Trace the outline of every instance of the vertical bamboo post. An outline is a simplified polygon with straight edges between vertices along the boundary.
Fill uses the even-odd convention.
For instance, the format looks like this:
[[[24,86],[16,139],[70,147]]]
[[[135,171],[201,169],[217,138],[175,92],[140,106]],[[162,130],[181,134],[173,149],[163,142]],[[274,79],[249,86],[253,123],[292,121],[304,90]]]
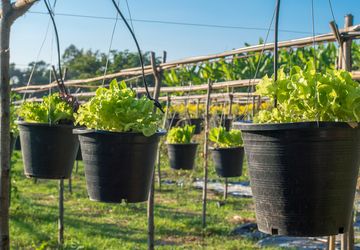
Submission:
[[[206,214],[207,196],[207,192],[208,172],[208,147],[209,125],[209,121],[210,117],[209,113],[210,101],[210,97],[212,85],[211,81],[209,79],[208,83],[205,113],[205,126],[204,147],[204,181],[203,185],[202,204],[203,202],[202,211],[202,228],[205,229],[206,227]]]
[[[161,143],[158,147],[157,154],[156,162],[157,166],[157,173],[159,189],[161,190],[161,160],[160,156],[161,148]],[[162,78],[162,70],[160,70],[157,72],[157,76],[155,76],[155,79],[158,78],[156,79],[158,80],[154,80],[159,82],[158,84],[161,88]],[[164,116],[163,124],[163,128],[165,128],[167,119],[169,106],[170,104],[167,103],[167,107],[166,112]],[[163,51],[163,63],[166,63],[167,54],[166,51]],[[160,93],[159,91],[158,96]],[[154,94],[155,96],[155,93]]]
[[[58,227],[58,243],[61,247],[64,243],[64,179],[60,179],[62,180],[59,180],[59,210]]]
[[[200,118],[200,100],[202,99],[197,99],[196,104],[196,114],[197,118]]]
[[[233,119],[232,114],[233,98],[233,94],[231,93],[229,93],[229,107],[228,112],[229,118]],[[225,176],[224,190],[223,199],[226,200],[228,195],[228,180]]]
[[[333,250],[337,249],[334,247],[336,246],[335,241],[336,237],[334,236],[328,236],[327,243],[327,248],[325,249],[329,250]]]
[[[354,214],[352,211],[351,215],[350,222],[348,230],[346,230],[347,232],[341,235],[341,250],[353,250],[354,248],[354,233],[353,226],[354,228],[353,221]],[[340,59],[341,63],[341,67],[342,69],[347,71],[351,71],[351,60],[352,62],[351,53],[352,39],[347,39],[339,46],[342,46],[342,56]],[[349,14],[345,16],[345,20],[344,25],[345,30],[349,27],[353,25],[353,15]]]
[[[152,177],[149,195],[148,202],[147,210],[148,224],[148,249],[150,250],[154,250],[154,232],[155,228],[154,221],[154,194],[155,190],[154,185],[155,170],[152,175]],[[156,65],[155,53],[151,51],[151,63],[154,77],[155,81],[155,87],[153,95],[153,98],[157,101],[160,93],[161,82],[161,78]],[[157,112],[156,107],[154,107],[154,112]]]

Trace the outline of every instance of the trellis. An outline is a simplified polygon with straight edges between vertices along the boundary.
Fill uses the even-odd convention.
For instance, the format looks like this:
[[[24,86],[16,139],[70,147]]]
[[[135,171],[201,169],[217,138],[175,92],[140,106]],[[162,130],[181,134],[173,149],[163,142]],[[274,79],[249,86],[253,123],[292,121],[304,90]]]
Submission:
[[[271,51],[274,47],[273,42],[268,44],[252,46],[233,50],[217,54],[195,57],[157,64],[154,62],[155,54],[152,52],[152,64],[145,67],[145,75],[153,75],[157,86],[153,88],[148,89],[154,93],[156,99],[158,95],[160,100],[167,101],[201,100],[207,103],[206,126],[205,137],[209,129],[208,122],[208,109],[211,99],[216,99],[217,102],[224,102],[230,99],[234,102],[245,104],[260,97],[253,93],[236,92],[231,94],[227,93],[211,93],[215,90],[226,90],[241,87],[250,87],[256,85],[260,79],[246,79],[216,83],[210,82],[195,86],[169,87],[161,87],[161,75],[163,71],[176,68],[200,63],[206,61],[212,61],[235,56],[239,54],[244,54],[252,52]],[[332,42],[336,41],[341,42],[346,41],[342,50],[345,60],[339,64],[344,69],[349,70],[349,65],[350,58],[345,55],[349,54],[349,41],[360,38],[360,25],[350,26],[339,31],[342,41],[339,41],[339,37],[334,32],[316,36],[281,42],[278,44],[279,48],[299,48],[316,43]],[[86,79],[73,80],[65,81],[65,86],[88,90],[96,88],[102,84],[92,85],[88,84],[120,77],[124,77],[126,81],[132,80],[141,77],[141,68],[137,68],[125,69],[113,74],[109,74]],[[57,87],[57,82],[41,85],[31,85],[26,87],[12,88],[13,92],[31,94],[44,92]],[[149,200],[149,240],[149,248],[153,250],[153,200],[153,188]],[[207,152],[205,151],[205,157],[204,166],[205,176],[203,194],[205,210],[206,212],[206,200]],[[196,91],[207,91],[207,94],[201,94],[178,96],[171,96],[170,94],[176,92],[193,92]],[[93,96],[95,92],[87,91],[85,92],[72,94],[80,99],[86,99]],[[360,80],[360,71],[353,72],[353,79]],[[145,93],[145,88],[133,88],[139,94]],[[41,98],[29,98],[28,101],[41,101]],[[206,220],[203,216],[203,226],[206,227]],[[4,131],[2,130],[1,134],[3,138]],[[161,96],[161,94],[166,94],[169,96]],[[207,149],[207,144],[205,144],[205,150]],[[335,238],[331,238],[331,243],[334,239]],[[3,142],[1,146],[6,145]]]

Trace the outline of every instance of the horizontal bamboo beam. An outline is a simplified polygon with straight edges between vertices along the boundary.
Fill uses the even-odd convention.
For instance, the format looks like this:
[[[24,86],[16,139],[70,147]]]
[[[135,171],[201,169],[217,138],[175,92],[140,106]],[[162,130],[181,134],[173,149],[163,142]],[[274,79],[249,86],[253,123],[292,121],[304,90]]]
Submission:
[[[214,90],[219,89],[223,89],[239,87],[252,86],[257,84],[260,80],[261,79],[243,79],[241,80],[228,81],[224,82],[213,83],[212,89]],[[202,84],[200,85],[185,86],[167,87],[162,87],[161,89],[161,93],[183,92],[199,91],[203,91],[207,90],[207,84]],[[146,93],[145,88],[134,88],[134,90],[138,93]],[[149,91],[153,91],[153,88],[149,88]]]
[[[192,57],[180,60],[169,62],[165,64],[160,64],[160,67],[172,65],[179,65],[195,63],[199,62],[204,61],[231,56],[238,54],[253,52],[258,52],[270,50],[270,51],[274,49],[274,43],[269,43],[267,44],[263,44],[245,47],[228,51],[221,53],[204,56]],[[279,41],[278,48],[297,47],[301,47],[315,43],[332,42],[336,40],[332,32],[326,34],[318,35],[314,37],[309,37],[280,42]],[[340,29],[340,34],[342,34],[349,38],[355,38],[360,37],[360,25],[355,25],[345,29]]]
[[[258,52],[270,50],[273,50],[274,45],[272,42],[267,44],[263,44],[245,47],[211,55],[192,57],[161,64],[156,68],[159,70],[165,70],[178,67],[187,64],[192,64],[236,55],[253,52]],[[94,82],[102,81],[103,79],[107,80],[119,77],[125,77],[141,75],[141,67],[134,67],[136,68],[125,69],[115,73],[104,76],[99,76],[87,79],[71,80],[65,82],[65,86],[74,86],[78,87],[79,85]],[[335,36],[331,32],[313,37],[309,37],[280,42],[278,46],[279,48],[296,47],[303,47],[314,43],[332,42],[336,40]],[[57,86],[56,82],[44,85],[39,85],[37,84],[25,87],[20,87],[12,89],[12,91],[23,93],[25,92],[30,93],[34,93],[37,91],[41,92]],[[340,33],[346,38],[356,39],[360,37],[360,25],[355,25],[345,29],[340,29]],[[145,66],[145,74],[149,75],[153,73],[151,65]],[[31,90],[33,92],[26,92]]]
[[[201,95],[197,95],[181,96],[171,96],[171,101],[190,100],[194,100],[203,99],[207,98],[207,95],[205,94]],[[233,97],[238,98],[248,98],[256,96],[259,96],[253,93],[239,92],[237,93],[232,93]],[[211,100],[212,99],[219,98],[229,98],[229,93],[214,93],[210,95]],[[166,101],[168,97],[164,96],[159,98],[160,101]]]

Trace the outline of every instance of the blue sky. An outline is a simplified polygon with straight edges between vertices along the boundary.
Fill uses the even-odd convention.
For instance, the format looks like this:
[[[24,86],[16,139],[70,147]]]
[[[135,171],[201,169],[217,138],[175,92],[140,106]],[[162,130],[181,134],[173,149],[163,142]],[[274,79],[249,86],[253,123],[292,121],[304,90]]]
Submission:
[[[168,53],[168,60],[172,60],[192,56],[221,52],[225,50],[242,47],[245,41],[255,45],[260,37],[265,37],[267,30],[248,29],[242,29],[238,27],[267,29],[269,25],[274,10],[275,0],[167,0],[128,0],[133,19],[188,23],[206,24],[237,27],[238,28],[225,28],[203,27],[154,23],[134,21],[133,23],[136,34],[143,51],[148,50],[155,51],[159,56],[165,49]],[[78,48],[92,49],[106,52],[109,48],[111,33],[116,20],[72,17],[57,15],[56,19],[60,36],[61,48],[64,49],[71,44],[75,44]],[[49,17],[45,15],[36,13],[28,13],[13,24],[11,39],[11,61],[23,66],[29,62],[35,60],[45,35]],[[311,35],[312,30],[311,13],[311,0],[282,0],[280,18],[280,40],[292,39]],[[58,0],[55,12],[61,13],[115,18],[116,13],[110,0]],[[344,16],[349,13],[353,14],[355,24],[360,23],[360,0],[332,0],[336,20],[341,28],[343,24]],[[328,0],[313,0],[315,9],[315,28],[317,33],[329,32],[328,22],[332,19]],[[113,49],[122,50],[128,49],[134,52],[135,46],[125,26],[119,20],[113,42]],[[49,62],[55,62],[55,48],[52,42],[53,32],[51,28],[39,58]],[[37,12],[46,12],[43,0],[30,10]],[[124,14],[128,16],[125,0],[120,0],[120,4]],[[273,41],[273,33],[271,33],[269,41]],[[290,30],[305,33],[286,32]]]

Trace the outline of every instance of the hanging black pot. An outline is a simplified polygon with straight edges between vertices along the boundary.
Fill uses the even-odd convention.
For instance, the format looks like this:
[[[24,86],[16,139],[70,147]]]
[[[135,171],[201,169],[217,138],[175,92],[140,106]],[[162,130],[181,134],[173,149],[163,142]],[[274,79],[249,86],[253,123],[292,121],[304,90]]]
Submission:
[[[230,131],[230,130],[232,126],[232,119],[228,118],[223,118],[221,121],[221,126],[225,128],[227,130],[225,131]]]
[[[82,161],[82,157],[81,148],[80,145],[77,151],[76,160],[78,161]]]
[[[195,125],[195,129],[194,134],[200,134],[202,130],[202,123],[204,119],[202,118],[192,118],[189,120],[189,124],[191,125]]]
[[[81,129],[75,129],[74,133],[78,134],[80,142],[83,161],[84,161],[86,182],[88,194],[91,200],[105,202],[119,203],[123,200],[129,203],[142,202],[147,200],[151,181],[153,174],[156,155],[159,139],[166,132],[158,132],[148,138],[141,133],[127,133],[100,131]]]
[[[26,176],[43,179],[65,179],[70,177],[74,163],[79,143],[77,139],[77,136],[72,134],[73,126],[71,125],[52,125],[40,123],[33,123],[19,122],[20,137],[22,148],[22,153],[24,164],[24,171]]]
[[[12,155],[14,148],[15,150],[16,141],[17,141],[19,137],[15,135],[12,133],[10,133],[10,154]]]
[[[169,118],[167,119],[166,128],[170,129],[170,128],[179,126],[182,125],[178,122],[182,119],[178,118]]]
[[[14,149],[17,150],[21,150],[20,138],[21,137],[17,136],[15,142]]]
[[[180,144],[167,144],[170,163],[170,167],[173,169],[178,170],[182,169],[183,170],[192,170],[194,167],[194,162],[195,160],[198,143]]]
[[[241,129],[248,163],[252,191],[255,199],[257,224],[260,230],[265,233],[298,236],[316,236],[335,235],[348,230],[353,203],[360,161],[360,127],[352,128],[348,123],[336,122],[304,122],[302,123],[268,124],[249,124],[239,123],[234,126]]]
[[[213,148],[211,149],[212,153],[212,157],[214,162],[216,173],[221,177],[229,178],[230,177],[238,177],[242,175],[242,169],[244,154],[244,148],[242,147],[234,147],[230,148]]]

